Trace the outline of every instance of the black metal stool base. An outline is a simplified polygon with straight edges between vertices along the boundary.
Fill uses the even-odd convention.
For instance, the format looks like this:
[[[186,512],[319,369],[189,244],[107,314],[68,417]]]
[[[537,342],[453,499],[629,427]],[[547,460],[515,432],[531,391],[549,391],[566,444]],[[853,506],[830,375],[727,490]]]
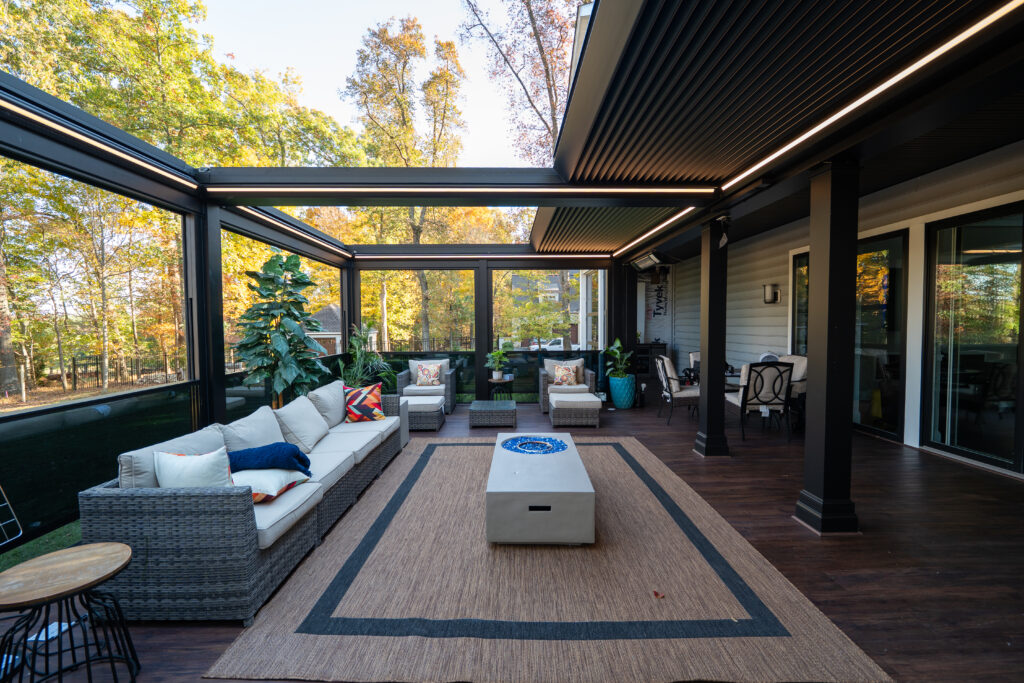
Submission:
[[[62,678],[68,672],[85,668],[89,681],[93,676],[94,664],[109,669],[114,682],[119,679],[117,670],[121,669],[134,682],[140,669],[140,663],[120,607],[112,595],[97,591],[87,590],[80,593],[32,608],[15,619],[14,624],[0,639],[0,681],[43,681]]]

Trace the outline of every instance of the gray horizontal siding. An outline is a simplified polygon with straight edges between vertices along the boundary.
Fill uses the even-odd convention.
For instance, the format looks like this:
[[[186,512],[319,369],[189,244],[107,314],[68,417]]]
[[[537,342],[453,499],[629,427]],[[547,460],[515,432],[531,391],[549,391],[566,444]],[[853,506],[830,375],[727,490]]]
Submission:
[[[684,368],[689,366],[688,352],[699,350],[700,343],[699,326],[700,270],[700,257],[692,257],[673,266],[671,280],[673,284],[673,326],[672,351],[674,352],[677,368]]]

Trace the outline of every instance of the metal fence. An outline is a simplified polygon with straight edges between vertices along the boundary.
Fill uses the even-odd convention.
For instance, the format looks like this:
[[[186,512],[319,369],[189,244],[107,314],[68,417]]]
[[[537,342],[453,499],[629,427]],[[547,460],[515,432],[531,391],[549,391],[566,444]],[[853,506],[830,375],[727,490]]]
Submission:
[[[475,338],[471,336],[464,337],[433,337],[426,340],[422,338],[396,339],[390,339],[388,352],[412,352],[435,351],[443,352],[464,351],[470,351],[475,349]]]

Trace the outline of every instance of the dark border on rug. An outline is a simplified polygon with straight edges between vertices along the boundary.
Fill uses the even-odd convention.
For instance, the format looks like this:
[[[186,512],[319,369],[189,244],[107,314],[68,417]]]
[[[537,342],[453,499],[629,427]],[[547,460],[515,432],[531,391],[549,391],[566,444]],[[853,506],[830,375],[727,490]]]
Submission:
[[[295,633],[315,635],[453,638],[462,637],[493,639],[536,640],[619,640],[683,638],[788,637],[789,633],[777,618],[672,498],[619,442],[577,442],[576,447],[612,446],[647,487],[749,615],[750,619],[666,620],[563,622],[512,621],[473,619],[376,618],[332,617],[333,613],[408,496],[436,449],[440,447],[494,447],[486,442],[429,444],[328,587]]]

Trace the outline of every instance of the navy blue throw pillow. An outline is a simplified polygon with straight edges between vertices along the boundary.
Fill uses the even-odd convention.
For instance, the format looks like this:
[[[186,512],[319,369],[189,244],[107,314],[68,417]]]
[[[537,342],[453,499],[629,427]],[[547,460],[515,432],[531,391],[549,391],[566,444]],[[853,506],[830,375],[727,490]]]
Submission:
[[[307,476],[312,476],[309,468],[310,460],[294,443],[279,442],[261,446],[228,453],[231,471],[239,471],[255,469],[280,469],[300,471]]]

